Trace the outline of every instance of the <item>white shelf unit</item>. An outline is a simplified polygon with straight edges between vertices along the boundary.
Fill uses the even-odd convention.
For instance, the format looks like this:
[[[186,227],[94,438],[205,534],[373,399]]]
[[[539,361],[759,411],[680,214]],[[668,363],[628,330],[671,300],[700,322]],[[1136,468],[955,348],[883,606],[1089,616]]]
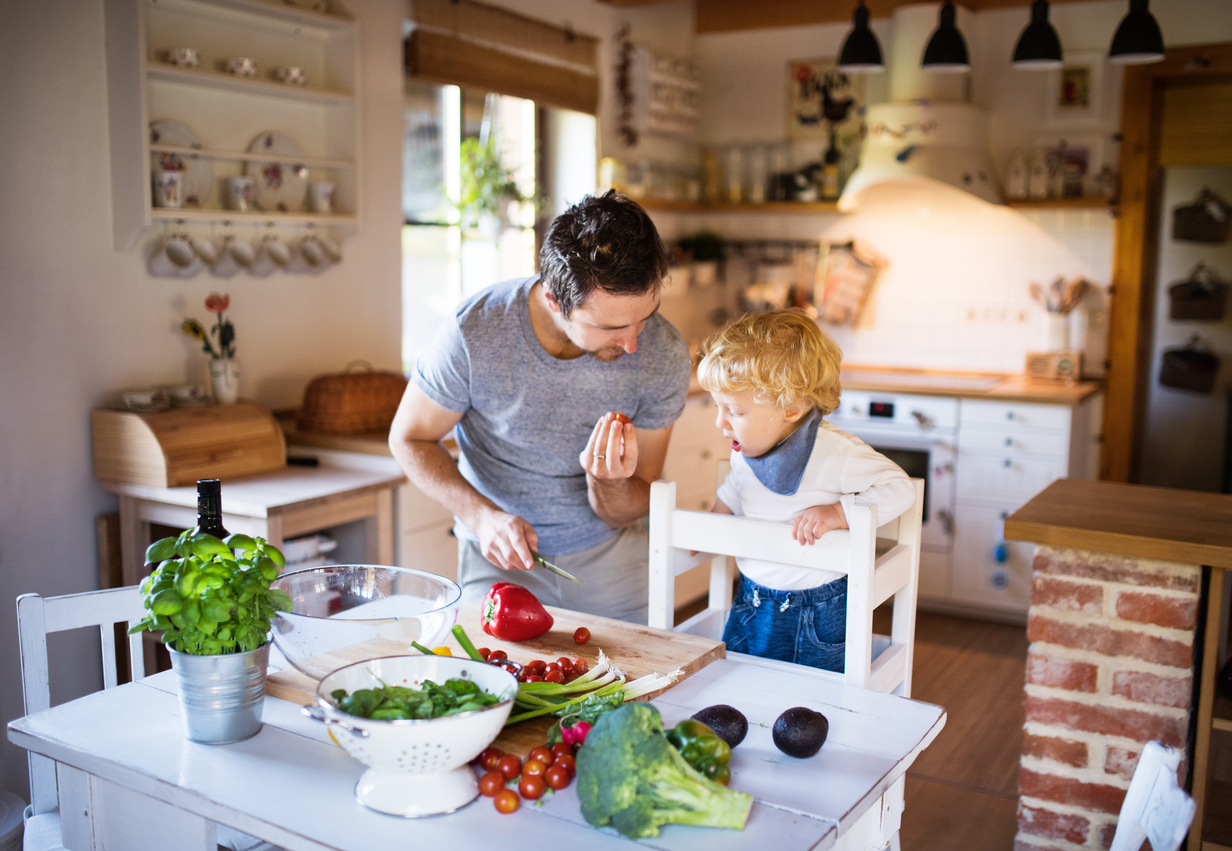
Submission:
[[[116,249],[130,249],[145,229],[167,221],[329,227],[346,236],[359,225],[360,202],[358,22],[342,16],[264,0],[105,0],[114,239]],[[277,131],[296,141],[302,152],[294,161],[308,168],[308,180],[334,183],[334,214],[313,214],[306,203],[301,210],[240,212],[224,209],[225,182],[254,164],[293,159],[246,152],[253,140],[268,131]],[[212,185],[199,207],[157,208],[152,206],[151,155],[159,152],[209,158],[213,173]],[[149,125],[160,119],[175,119],[190,128],[202,142],[199,149],[150,144]],[[194,47],[202,57],[197,68],[178,68],[163,61],[168,49]],[[237,77],[220,70],[227,59],[240,56],[255,58],[259,69],[257,77]],[[267,75],[284,64],[298,66],[306,70],[307,86],[279,83]]]
[[[634,124],[640,132],[689,140],[696,140],[700,117],[700,84],[691,61],[660,54],[640,45],[634,48],[631,69],[631,80],[634,102]]]

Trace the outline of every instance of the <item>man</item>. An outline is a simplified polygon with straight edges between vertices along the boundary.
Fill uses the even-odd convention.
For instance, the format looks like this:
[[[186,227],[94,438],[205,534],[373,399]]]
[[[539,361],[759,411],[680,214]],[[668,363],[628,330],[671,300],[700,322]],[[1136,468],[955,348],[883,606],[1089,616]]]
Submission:
[[[690,372],[689,352],[679,333],[656,312],[669,257],[649,217],[637,204],[611,191],[599,197],[587,197],[553,221],[541,250],[541,276],[499,283],[461,304],[420,357],[391,430],[390,447],[412,483],[455,514],[463,600],[483,596],[494,581],[507,580],[527,587],[545,604],[646,623],[648,541],[639,521],[648,511],[650,485],[661,473],[673,424],[684,408]],[[534,551],[584,581],[577,585],[533,565]],[[453,431],[461,454],[456,465],[440,441]],[[619,422],[615,412],[624,412],[633,422]]]

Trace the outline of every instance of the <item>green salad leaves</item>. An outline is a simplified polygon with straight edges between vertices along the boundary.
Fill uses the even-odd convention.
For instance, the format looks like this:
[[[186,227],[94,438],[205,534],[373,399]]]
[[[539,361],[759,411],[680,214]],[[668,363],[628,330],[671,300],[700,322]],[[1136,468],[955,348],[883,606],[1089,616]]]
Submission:
[[[483,690],[471,680],[450,677],[443,686],[426,679],[420,689],[382,684],[379,688],[358,690],[350,694],[344,689],[337,689],[330,694],[340,710],[348,714],[376,720],[419,720],[442,717],[485,708],[500,702],[499,698]]]

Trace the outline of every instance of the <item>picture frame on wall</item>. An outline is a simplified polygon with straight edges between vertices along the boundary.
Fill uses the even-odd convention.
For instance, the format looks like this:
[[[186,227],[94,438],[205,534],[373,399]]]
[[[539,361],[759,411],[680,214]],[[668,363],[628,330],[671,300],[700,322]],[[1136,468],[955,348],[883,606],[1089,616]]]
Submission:
[[[838,143],[845,149],[858,142],[862,122],[863,108],[866,104],[864,77],[838,71],[835,57],[789,60],[786,71],[788,94],[787,101],[786,134],[789,141],[829,143],[831,126],[835,129]]]
[[[1066,54],[1062,68],[1046,72],[1045,89],[1045,113],[1047,126],[1051,128],[1076,127],[1095,127],[1102,117],[1104,96],[1104,70],[1106,59],[1101,51],[1070,51]]]

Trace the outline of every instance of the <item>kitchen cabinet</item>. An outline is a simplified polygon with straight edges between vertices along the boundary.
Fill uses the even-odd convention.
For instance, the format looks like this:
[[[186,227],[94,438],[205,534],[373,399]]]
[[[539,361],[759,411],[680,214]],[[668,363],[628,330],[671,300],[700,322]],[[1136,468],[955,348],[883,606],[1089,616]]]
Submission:
[[[160,222],[214,223],[355,228],[359,206],[359,152],[356,115],[359,91],[357,22],[349,18],[308,8],[308,0],[277,4],[263,0],[105,0],[105,15],[114,242],[117,249],[130,248],[142,230]],[[247,174],[256,180],[265,166],[297,167],[277,186],[307,190],[308,181],[334,183],[334,212],[327,214],[309,211],[305,197],[287,197],[280,187],[276,192],[286,209],[241,212],[224,208],[226,178]],[[160,156],[177,156],[206,179],[195,206],[152,207],[151,169]],[[150,123],[166,119],[181,123],[198,138],[198,144],[151,142]],[[200,51],[197,67],[177,67],[164,61],[169,50],[185,47]],[[256,59],[258,76],[235,76],[220,69],[233,57]],[[273,81],[269,75],[283,65],[304,69],[307,82],[303,86]],[[276,132],[279,145],[266,152],[248,150],[259,137]],[[299,147],[298,155],[285,150],[288,144]]]
[[[406,482],[396,492],[395,508],[398,530],[396,562],[399,566],[429,572],[456,581],[458,560],[457,539],[453,531],[454,519],[451,513],[416,488],[413,484]]]

